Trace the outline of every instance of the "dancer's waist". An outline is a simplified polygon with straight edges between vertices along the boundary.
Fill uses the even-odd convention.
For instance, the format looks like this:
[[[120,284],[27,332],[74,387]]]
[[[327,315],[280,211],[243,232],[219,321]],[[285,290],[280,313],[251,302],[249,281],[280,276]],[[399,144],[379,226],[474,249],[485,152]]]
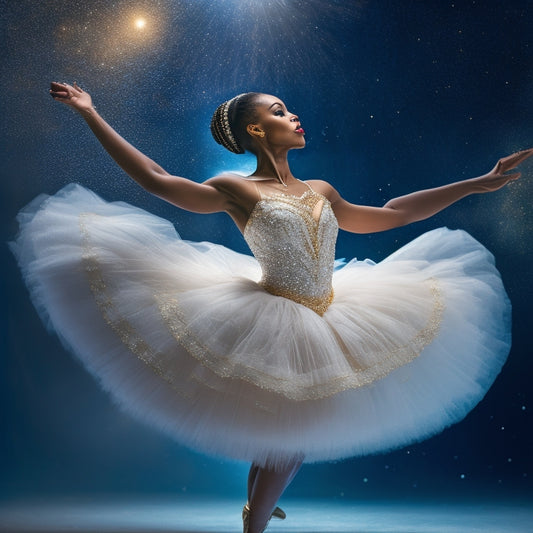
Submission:
[[[266,291],[274,295],[283,297],[305,306],[312,310],[321,316],[326,312],[333,300],[334,296],[333,290],[330,286],[329,290],[320,296],[302,294],[286,288],[270,284],[264,280],[259,283]]]

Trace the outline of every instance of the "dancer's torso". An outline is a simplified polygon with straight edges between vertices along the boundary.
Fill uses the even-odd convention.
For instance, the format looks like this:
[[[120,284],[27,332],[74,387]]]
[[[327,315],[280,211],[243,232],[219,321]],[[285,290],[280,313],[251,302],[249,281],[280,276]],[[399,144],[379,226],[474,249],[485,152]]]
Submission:
[[[243,233],[252,252],[262,267],[263,275],[261,283],[266,290],[276,295],[283,296],[303,304],[321,314],[327,309],[332,297],[331,281],[334,267],[335,245],[338,229],[338,224],[329,202],[324,196],[316,192],[308,184],[308,190],[299,197],[281,192],[262,194],[252,211]]]

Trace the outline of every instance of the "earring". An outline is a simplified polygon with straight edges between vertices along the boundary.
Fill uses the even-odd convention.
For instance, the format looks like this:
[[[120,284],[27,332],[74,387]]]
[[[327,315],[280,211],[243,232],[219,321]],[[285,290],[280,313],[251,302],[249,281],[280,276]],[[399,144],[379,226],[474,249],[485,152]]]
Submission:
[[[256,133],[256,134],[262,138],[266,137],[265,136],[265,132],[261,130]]]

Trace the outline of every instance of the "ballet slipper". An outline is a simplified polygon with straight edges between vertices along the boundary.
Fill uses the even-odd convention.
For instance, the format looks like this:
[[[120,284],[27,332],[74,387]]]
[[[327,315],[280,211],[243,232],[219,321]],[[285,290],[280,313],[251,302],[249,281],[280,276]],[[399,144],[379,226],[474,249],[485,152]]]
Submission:
[[[242,514],[243,526],[243,533],[249,533],[249,529],[250,509],[247,503],[243,508]]]
[[[250,508],[247,503],[243,508],[242,514],[243,524],[243,533],[248,533],[249,529],[250,512],[251,512]],[[280,507],[276,507],[272,513],[270,518],[274,517],[283,520],[286,518],[286,514]],[[267,524],[268,526],[268,521]],[[265,528],[266,530],[266,525]]]
[[[271,517],[277,518],[281,520],[283,520],[286,518],[286,514],[280,507],[276,507],[272,513]]]

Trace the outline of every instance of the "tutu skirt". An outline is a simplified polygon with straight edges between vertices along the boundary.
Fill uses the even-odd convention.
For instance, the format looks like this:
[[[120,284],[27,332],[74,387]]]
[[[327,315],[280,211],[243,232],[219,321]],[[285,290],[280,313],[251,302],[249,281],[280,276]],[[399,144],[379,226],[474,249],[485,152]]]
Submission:
[[[275,465],[296,456],[311,462],[386,451],[429,437],[462,418],[480,401],[502,367],[510,347],[510,305],[491,254],[467,233],[441,228],[424,234],[379,263],[354,260],[333,273],[334,300],[323,316],[292,300],[270,294],[258,284],[262,273],[256,259],[208,242],[194,243],[181,240],[169,222],[124,203],[108,203],[78,185],[69,185],[53,197],[41,196],[19,214],[20,232],[12,246],[36,307],[45,323],[80,360],[118,404],[129,413],[165,431],[184,444],[202,452]]]

